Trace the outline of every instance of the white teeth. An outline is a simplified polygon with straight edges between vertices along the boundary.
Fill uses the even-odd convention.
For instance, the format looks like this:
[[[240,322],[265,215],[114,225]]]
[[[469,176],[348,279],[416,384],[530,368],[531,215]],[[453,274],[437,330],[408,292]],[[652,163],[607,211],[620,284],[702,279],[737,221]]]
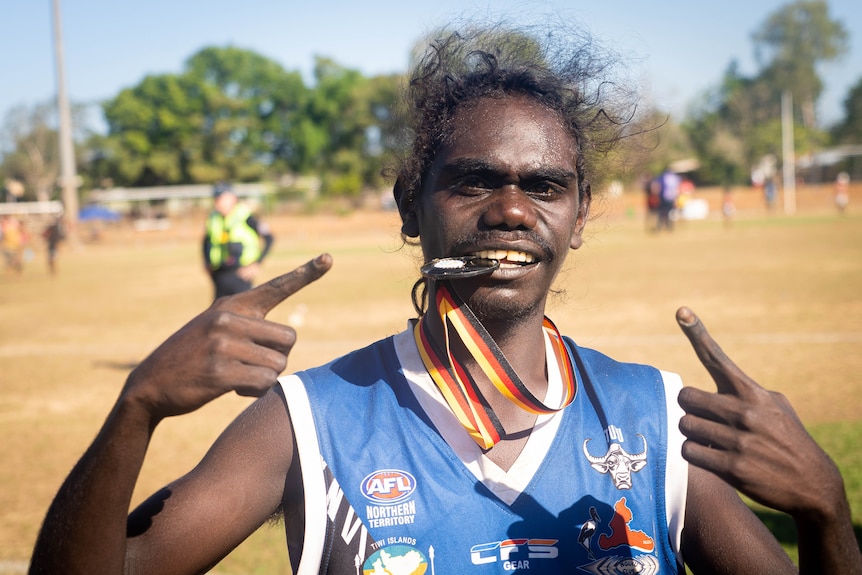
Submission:
[[[534,257],[530,254],[524,252],[509,250],[484,250],[476,253],[477,256],[482,258],[503,261],[523,263],[527,264],[534,262]]]

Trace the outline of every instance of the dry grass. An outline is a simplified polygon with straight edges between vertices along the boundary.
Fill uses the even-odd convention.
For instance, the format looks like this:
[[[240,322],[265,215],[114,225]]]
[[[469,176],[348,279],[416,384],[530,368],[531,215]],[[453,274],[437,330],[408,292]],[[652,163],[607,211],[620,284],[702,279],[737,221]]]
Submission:
[[[861,420],[862,392],[858,379],[862,364],[862,197],[855,195],[848,216],[836,217],[824,202],[801,195],[799,216],[765,215],[754,205],[727,228],[718,220],[685,223],[671,235],[646,235],[639,212],[639,198],[606,204],[591,224],[586,246],[571,256],[548,315],[582,345],[598,348],[622,360],[646,362],[681,373],[689,384],[707,387],[709,382],[672,318],[678,305],[692,306],[735,360],[759,381],[788,395],[806,423]],[[28,558],[41,518],[60,482],[101,425],[131,366],[209,302],[211,288],[199,262],[200,219],[177,220],[169,232],[137,233],[122,226],[106,230],[101,241],[62,249],[58,276],[51,278],[39,258],[20,277],[0,275],[0,459],[0,573],[19,571]],[[344,216],[271,215],[278,241],[264,271],[270,276],[288,270],[326,249],[334,255],[335,265],[330,274],[271,313],[278,322],[301,316],[300,341],[291,360],[291,370],[311,366],[401,329],[412,312],[408,292],[416,276],[414,251],[400,248],[396,213],[362,212]],[[217,434],[248,401],[228,396],[188,416],[166,422],[157,432],[136,495],[136,502],[197,462]],[[261,531],[218,566],[219,573],[287,572],[283,536],[277,528]]]

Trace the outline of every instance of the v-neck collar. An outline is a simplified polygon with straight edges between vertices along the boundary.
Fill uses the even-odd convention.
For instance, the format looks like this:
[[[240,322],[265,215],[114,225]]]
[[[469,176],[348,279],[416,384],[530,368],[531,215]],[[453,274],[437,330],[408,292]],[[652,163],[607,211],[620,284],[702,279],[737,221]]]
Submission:
[[[544,460],[554,440],[565,410],[549,414],[540,414],[524,447],[509,470],[504,470],[486,456],[451,411],[427,371],[418,352],[412,330],[408,329],[393,337],[394,345],[405,376],[412,392],[423,410],[445,441],[473,476],[509,507],[527,487]],[[545,338],[546,358],[549,376],[548,395],[544,401],[554,403],[562,391],[559,369],[555,369],[556,357],[546,334]]]

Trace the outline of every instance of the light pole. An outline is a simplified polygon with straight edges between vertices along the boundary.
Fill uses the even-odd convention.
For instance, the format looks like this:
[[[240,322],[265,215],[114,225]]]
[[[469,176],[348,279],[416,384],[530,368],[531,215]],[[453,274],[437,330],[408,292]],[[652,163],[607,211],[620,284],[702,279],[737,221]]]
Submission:
[[[782,117],[782,158],[783,172],[782,176],[783,186],[784,209],[786,214],[791,215],[795,213],[796,207],[795,156],[793,113],[792,96],[788,90],[782,93],[781,105]]]
[[[72,125],[69,104],[66,92],[60,6],[59,0],[53,0],[54,39],[56,59],[57,91],[57,101],[59,120],[60,183],[62,201],[64,205],[65,217],[68,229],[69,238],[73,243],[77,242],[78,199],[77,195],[78,179],[76,174],[74,152],[72,136]]]

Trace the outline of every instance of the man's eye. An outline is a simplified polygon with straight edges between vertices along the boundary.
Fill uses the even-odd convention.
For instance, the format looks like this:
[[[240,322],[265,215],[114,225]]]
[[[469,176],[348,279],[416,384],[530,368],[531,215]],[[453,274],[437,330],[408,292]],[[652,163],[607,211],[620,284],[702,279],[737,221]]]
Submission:
[[[551,182],[538,182],[528,187],[525,191],[529,194],[536,197],[547,198],[559,195],[565,191],[564,187]]]
[[[456,182],[455,187],[459,192],[471,194],[488,192],[492,187],[489,183],[482,179],[477,177],[465,177]]]

